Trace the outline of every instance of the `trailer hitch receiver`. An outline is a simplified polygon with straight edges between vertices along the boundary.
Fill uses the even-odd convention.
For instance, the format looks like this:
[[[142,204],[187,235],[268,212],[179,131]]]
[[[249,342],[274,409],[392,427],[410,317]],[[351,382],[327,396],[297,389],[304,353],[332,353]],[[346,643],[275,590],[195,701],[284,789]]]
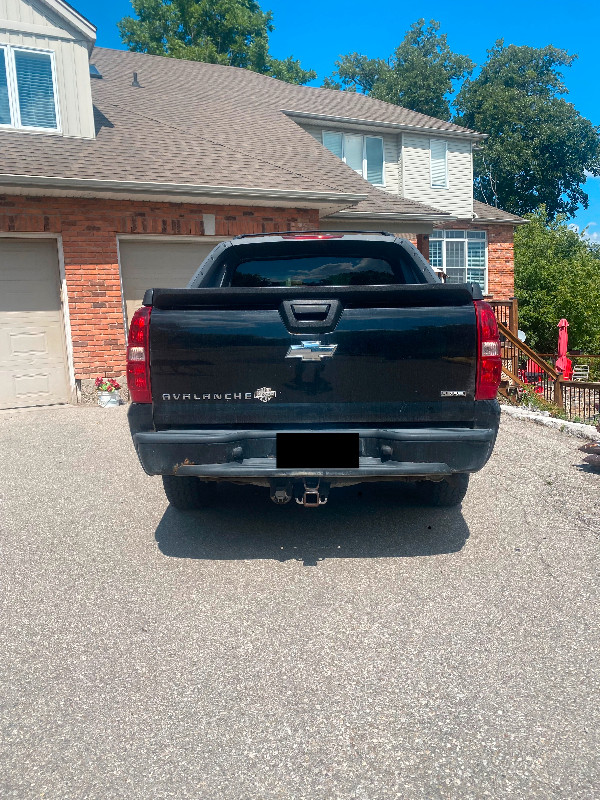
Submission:
[[[318,507],[327,503],[329,491],[329,483],[321,481],[320,478],[311,479],[306,477],[298,488],[296,496],[296,502],[301,505],[312,508]]]

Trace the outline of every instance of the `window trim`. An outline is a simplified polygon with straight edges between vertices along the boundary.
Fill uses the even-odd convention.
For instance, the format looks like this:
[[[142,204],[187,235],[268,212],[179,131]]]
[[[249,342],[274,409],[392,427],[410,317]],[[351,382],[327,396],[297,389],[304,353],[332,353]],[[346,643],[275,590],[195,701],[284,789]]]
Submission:
[[[430,168],[430,185],[432,189],[442,189],[449,190],[448,162],[448,143],[446,140],[437,138],[430,138],[429,142]],[[444,185],[438,184],[434,184],[433,175],[433,168],[432,145],[433,142],[444,144],[445,177]]]
[[[11,116],[11,124],[0,123],[0,130],[16,130],[37,133],[61,133],[62,129],[61,124],[60,109],[58,99],[58,91],[56,69],[56,53],[52,50],[4,43],[0,43],[0,50],[4,50],[7,78],[9,107]],[[20,111],[15,56],[15,52],[32,52],[50,56],[53,94],[56,122],[56,127],[52,128],[44,127],[26,126],[22,124]]]
[[[446,248],[445,243],[448,241],[460,241],[465,243],[465,280],[467,276],[468,264],[468,246],[469,240],[468,235],[469,231],[474,231],[477,229],[447,229],[454,233],[460,232],[464,234],[462,237],[446,237],[447,230],[438,228],[434,230],[438,235],[433,238],[430,234],[429,241],[430,247],[432,241],[442,241],[442,262],[441,267],[434,267],[434,269],[441,269],[446,275]],[[488,295],[489,283],[488,254],[488,230],[477,230],[476,232],[485,234],[485,238],[470,239],[470,241],[484,241],[484,287],[482,291],[484,295]]]
[[[325,148],[324,137],[325,133],[334,134],[340,134],[342,139],[342,161],[346,164],[345,145],[346,134],[353,136],[360,136],[362,139],[362,173],[361,177],[367,181],[367,167],[366,144],[367,138],[379,139],[382,144],[382,183],[372,183],[371,185],[379,187],[386,187],[386,180],[385,168],[386,164],[385,155],[385,144],[384,137],[373,134],[362,133],[358,133],[351,131],[345,131],[326,129],[321,130],[321,142]]]

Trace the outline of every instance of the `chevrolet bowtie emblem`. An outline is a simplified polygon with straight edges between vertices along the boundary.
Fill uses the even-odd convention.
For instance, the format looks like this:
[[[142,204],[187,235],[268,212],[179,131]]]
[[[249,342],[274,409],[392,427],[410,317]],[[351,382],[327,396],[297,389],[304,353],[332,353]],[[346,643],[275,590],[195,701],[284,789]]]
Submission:
[[[301,341],[300,344],[291,345],[285,357],[288,358],[299,358],[303,361],[319,361],[325,358],[331,358],[334,354],[337,348],[337,344],[322,345],[320,341]]]

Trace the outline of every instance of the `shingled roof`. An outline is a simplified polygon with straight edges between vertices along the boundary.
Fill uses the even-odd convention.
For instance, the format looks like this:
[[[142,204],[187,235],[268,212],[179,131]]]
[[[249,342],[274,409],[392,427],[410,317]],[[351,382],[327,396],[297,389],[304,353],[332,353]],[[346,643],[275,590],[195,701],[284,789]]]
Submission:
[[[444,220],[449,215],[414,201],[397,198],[369,184],[294,122],[294,114],[379,122],[383,124],[476,137],[476,132],[358,94],[292,85],[242,69],[115,50],[95,48],[91,60],[103,77],[92,81],[97,137],[88,140],[4,130],[0,134],[0,183],[60,187],[88,186],[92,193],[120,185],[131,188],[140,185],[163,192],[202,194],[202,190],[220,189],[223,195],[257,196],[264,193],[312,204],[328,214],[348,207],[357,212],[427,218]],[[134,70],[142,87],[131,86]]]
[[[528,221],[523,218],[505,211],[496,207],[485,204],[479,201],[473,200],[473,208],[476,222],[489,222],[517,224],[523,224]]]

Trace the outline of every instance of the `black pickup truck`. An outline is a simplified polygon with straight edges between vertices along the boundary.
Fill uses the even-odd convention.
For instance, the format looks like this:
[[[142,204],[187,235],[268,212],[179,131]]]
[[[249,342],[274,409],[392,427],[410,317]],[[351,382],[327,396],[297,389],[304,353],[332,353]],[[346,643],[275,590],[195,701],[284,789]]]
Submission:
[[[330,488],[368,481],[414,481],[423,503],[449,506],[462,502],[471,473],[484,467],[492,452],[500,420],[496,396],[501,374],[500,344],[494,313],[475,284],[442,284],[420,252],[408,241],[385,233],[289,233],[241,237],[219,244],[203,262],[186,289],[149,289],[131,322],[127,358],[130,430],[141,463],[147,474],[162,475],[167,498],[179,510],[202,508],[219,480],[269,487],[271,500],[281,505],[295,498],[302,505],[316,507],[326,502]]]

